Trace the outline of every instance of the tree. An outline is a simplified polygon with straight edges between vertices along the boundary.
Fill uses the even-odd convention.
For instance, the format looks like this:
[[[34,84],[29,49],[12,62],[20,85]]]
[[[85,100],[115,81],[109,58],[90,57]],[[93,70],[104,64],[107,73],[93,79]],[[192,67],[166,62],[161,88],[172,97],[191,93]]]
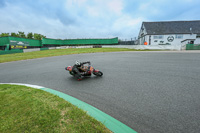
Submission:
[[[42,40],[42,38],[46,38],[46,36],[40,34],[34,33],[34,34],[31,32],[26,35],[24,32],[18,31],[18,33],[16,33],[12,32],[10,36],[10,33],[2,33],[1,32],[0,37],[8,37],[6,36],[18,37],[31,39]]]
[[[19,35],[13,32],[11,34],[12,37],[19,37]]]
[[[19,37],[26,38],[26,34],[25,36],[24,32],[22,32],[18,31]]]
[[[28,33],[27,36],[28,39],[33,39],[33,33],[31,32],[32,33]]]
[[[39,40],[41,40],[39,34],[35,33],[34,34],[34,39]]]
[[[34,33],[34,39],[38,40],[42,40],[42,38],[46,38],[46,36],[40,34]]]
[[[42,38],[46,38],[46,36],[42,35]]]
[[[0,36],[3,37],[9,36],[9,33],[2,33]]]

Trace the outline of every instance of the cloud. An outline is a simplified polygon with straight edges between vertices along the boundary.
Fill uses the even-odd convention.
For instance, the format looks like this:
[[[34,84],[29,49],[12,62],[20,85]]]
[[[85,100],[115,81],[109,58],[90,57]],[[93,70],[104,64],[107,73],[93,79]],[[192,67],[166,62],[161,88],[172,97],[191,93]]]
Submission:
[[[113,31],[119,34],[121,34],[119,35],[123,38],[129,37],[129,39],[132,38],[136,37],[139,32],[140,27],[143,20],[143,18],[142,17],[134,18],[130,17],[132,16],[127,15],[123,15],[115,21],[112,26]]]
[[[51,38],[59,38],[63,39],[68,38],[99,38],[116,37],[129,39],[138,36],[139,30],[143,21],[161,21],[184,20],[195,20],[200,19],[200,15],[199,14],[200,10],[199,6],[200,2],[199,0],[178,0],[174,1],[170,0],[145,0],[141,1],[133,0],[59,0],[59,2],[55,0],[0,0],[0,26],[1,32],[12,32],[25,31],[26,33],[30,32],[43,34]]]
[[[84,17],[87,15],[89,17],[100,17],[100,18],[113,15],[118,15],[120,14],[123,7],[121,6],[123,5],[122,0],[108,0],[110,1],[104,0],[95,0],[91,1],[87,0],[67,0],[65,6],[67,11],[73,11],[75,15],[79,14],[83,15],[82,13],[84,13]]]
[[[136,17],[140,17],[142,16],[145,20],[143,21],[158,21],[177,20],[178,16],[182,14],[183,12],[187,14],[189,11],[198,9],[200,12],[199,4],[200,6],[200,1],[196,0],[175,0],[177,1],[171,0],[144,0],[140,2],[132,1],[130,4],[127,0],[126,6],[123,11],[131,15],[135,18]],[[193,16],[194,20],[196,15],[194,14],[190,14],[191,18]],[[200,19],[199,14],[197,19]]]
[[[112,12],[118,15],[121,15],[122,13],[123,6],[123,2],[120,0],[112,0],[107,2],[109,3],[107,5],[110,11],[114,11]]]

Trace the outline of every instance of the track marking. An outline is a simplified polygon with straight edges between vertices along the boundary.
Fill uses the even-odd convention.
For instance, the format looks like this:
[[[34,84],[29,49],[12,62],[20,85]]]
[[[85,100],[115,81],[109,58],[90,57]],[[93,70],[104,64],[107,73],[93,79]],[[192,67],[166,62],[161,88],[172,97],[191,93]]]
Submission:
[[[0,83],[0,84],[4,84],[19,85],[25,86],[37,89],[43,90],[50,93],[58,96],[63,99],[80,108],[87,112],[87,114],[91,116],[97,120],[101,122],[110,130],[115,133],[138,133],[126,125],[122,123],[114,118],[105,113],[94,107],[88,104],[73,97],[61,92],[48,88],[41,86],[28,84],[18,83]]]

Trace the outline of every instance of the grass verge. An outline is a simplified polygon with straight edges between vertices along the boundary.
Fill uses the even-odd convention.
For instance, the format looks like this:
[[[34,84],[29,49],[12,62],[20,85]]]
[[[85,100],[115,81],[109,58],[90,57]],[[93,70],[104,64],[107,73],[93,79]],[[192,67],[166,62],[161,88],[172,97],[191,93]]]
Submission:
[[[9,54],[5,55],[0,55],[0,63],[13,61],[24,60],[38,58],[46,57],[57,56],[73,54],[89,53],[104,52],[110,52],[127,51],[137,51],[133,49],[121,48],[82,48],[80,49],[59,49],[49,50],[39,51],[24,53]]]
[[[111,132],[104,125],[88,115],[87,113],[61,98],[57,96],[44,91],[35,89],[28,87],[16,85],[0,85],[0,132],[43,132],[47,133],[52,132],[58,133],[69,132],[81,132],[81,133],[85,132],[89,133],[90,132]]]

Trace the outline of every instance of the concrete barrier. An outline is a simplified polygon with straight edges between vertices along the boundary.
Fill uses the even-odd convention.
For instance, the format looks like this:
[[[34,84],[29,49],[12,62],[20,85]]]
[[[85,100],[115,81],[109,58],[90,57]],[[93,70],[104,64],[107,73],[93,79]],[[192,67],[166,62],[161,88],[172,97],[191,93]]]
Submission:
[[[147,49],[152,50],[179,50],[177,51],[184,50],[185,48],[185,47],[181,45],[104,45],[101,47],[105,48],[109,48],[107,47],[112,48],[127,48],[132,49],[143,50]]]
[[[56,47],[49,47],[49,49],[56,49]]]
[[[152,50],[168,50],[181,51],[186,50],[186,45],[102,45],[102,48],[126,48],[139,50],[143,50],[147,49]],[[42,48],[26,49],[21,50],[21,52],[25,52],[23,53],[30,52],[43,50],[52,49],[61,49],[78,48],[96,48],[92,46],[59,46],[61,47],[56,47]],[[10,52],[1,51],[0,54],[4,54],[15,53],[17,52],[8,51]]]
[[[64,46],[67,48],[92,48],[94,46]]]
[[[24,54],[25,53],[27,52],[40,51],[40,48],[36,48],[32,49],[23,49]]]

